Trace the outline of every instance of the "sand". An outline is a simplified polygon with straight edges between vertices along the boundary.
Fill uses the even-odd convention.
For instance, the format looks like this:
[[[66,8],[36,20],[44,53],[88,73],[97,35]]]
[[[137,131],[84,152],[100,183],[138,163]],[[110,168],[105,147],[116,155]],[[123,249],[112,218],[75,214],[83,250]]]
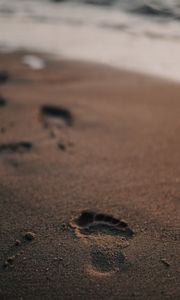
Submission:
[[[179,254],[178,241],[179,217],[178,208],[180,196],[180,138],[180,85],[171,82],[136,74],[119,71],[99,65],[64,60],[58,61],[42,56],[46,61],[45,68],[41,70],[33,70],[22,63],[24,53],[0,54],[0,80],[0,100],[0,216],[0,299],[175,299],[179,299],[180,293],[178,286],[178,260]]]

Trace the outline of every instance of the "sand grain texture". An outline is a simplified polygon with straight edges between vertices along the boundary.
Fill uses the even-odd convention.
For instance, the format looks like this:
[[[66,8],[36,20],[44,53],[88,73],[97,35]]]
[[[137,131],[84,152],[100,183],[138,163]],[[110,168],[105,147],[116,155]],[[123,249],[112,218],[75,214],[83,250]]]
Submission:
[[[8,99],[8,105],[1,101],[0,112],[1,127],[0,134],[0,210],[1,214],[0,249],[0,299],[7,299],[176,299],[180,297],[178,286],[179,230],[180,169],[179,161],[180,157],[180,86],[173,83],[119,71],[100,66],[70,61],[47,61],[46,68],[41,70],[33,70],[22,64],[23,53],[0,54],[1,81],[0,94],[4,99]],[[80,217],[83,211],[94,211],[93,222],[91,215],[85,216],[85,223]],[[30,232],[32,239],[23,238]]]

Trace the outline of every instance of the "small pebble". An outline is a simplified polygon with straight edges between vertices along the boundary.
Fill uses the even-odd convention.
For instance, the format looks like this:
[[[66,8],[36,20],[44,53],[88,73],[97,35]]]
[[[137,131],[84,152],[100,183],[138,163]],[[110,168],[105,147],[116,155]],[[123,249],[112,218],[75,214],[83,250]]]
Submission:
[[[35,239],[36,234],[32,232],[28,231],[30,232],[26,232],[26,234],[24,236],[25,239],[29,241],[31,241]]]
[[[62,229],[65,229],[66,228],[66,224],[64,223],[62,223],[61,226]]]
[[[10,256],[12,257],[8,257],[4,264],[5,267],[9,265],[12,265],[14,263],[15,257],[16,256]]]
[[[17,239],[15,242],[15,245],[18,246],[21,244],[21,241]]]
[[[170,267],[170,264],[166,259],[162,258],[161,261],[166,267]]]

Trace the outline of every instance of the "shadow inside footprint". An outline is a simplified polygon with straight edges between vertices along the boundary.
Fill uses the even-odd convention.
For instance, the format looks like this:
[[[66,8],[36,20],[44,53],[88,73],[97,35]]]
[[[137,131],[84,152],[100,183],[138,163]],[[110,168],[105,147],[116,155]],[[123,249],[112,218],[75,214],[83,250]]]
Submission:
[[[67,109],[63,107],[60,107],[48,105],[45,105],[41,107],[41,113],[44,118],[51,118],[64,120],[62,121],[68,126],[72,126],[73,122],[73,118],[71,112]],[[49,125],[47,124],[49,123],[45,122],[47,126]]]
[[[99,234],[99,233],[111,235],[118,235],[122,236],[126,238],[130,238],[132,237],[134,233],[132,229],[130,229],[130,228],[126,222],[113,217],[113,216],[107,214],[92,212],[94,211],[88,211],[88,210],[82,212],[79,217],[75,219],[74,224],[72,224],[73,228],[75,226],[80,232],[81,233],[86,235],[95,234]]]
[[[2,96],[0,96],[0,107],[2,107],[6,106],[7,102],[7,100]]]
[[[23,141],[19,142],[18,142],[6,144],[1,144],[0,147],[0,153],[17,153],[15,152],[22,153],[29,152],[32,148],[33,146],[31,142]]]

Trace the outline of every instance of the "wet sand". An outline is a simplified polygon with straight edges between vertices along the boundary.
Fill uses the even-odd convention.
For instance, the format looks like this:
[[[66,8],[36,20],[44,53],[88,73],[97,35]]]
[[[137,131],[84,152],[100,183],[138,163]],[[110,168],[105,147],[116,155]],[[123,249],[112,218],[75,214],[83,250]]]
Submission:
[[[5,54],[0,53],[0,210],[1,214],[0,247],[0,299],[175,299],[179,299],[178,278],[178,262],[179,252],[178,243],[180,184],[180,138],[180,85],[150,77],[116,70],[102,66],[77,62],[48,60],[45,68],[41,70],[32,70],[22,63],[23,53]]]

